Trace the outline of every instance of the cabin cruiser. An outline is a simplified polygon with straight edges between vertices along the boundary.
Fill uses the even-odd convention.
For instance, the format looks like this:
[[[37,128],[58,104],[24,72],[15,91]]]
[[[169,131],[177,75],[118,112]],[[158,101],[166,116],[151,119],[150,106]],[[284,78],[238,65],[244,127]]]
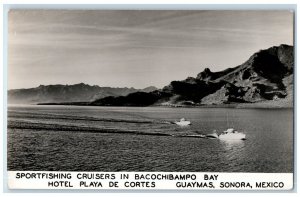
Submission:
[[[245,140],[246,138],[246,134],[242,133],[241,133],[237,131],[232,128],[227,129],[226,131],[224,131],[218,136],[220,140]]]
[[[175,121],[174,123],[180,126],[187,126],[191,124],[191,122],[187,120],[184,119],[186,118],[181,118],[180,121]]]
[[[225,131],[223,131],[219,136],[215,129],[212,134],[206,134],[206,138],[215,139],[217,138],[221,140],[245,140],[246,138],[246,134],[237,132],[237,131],[232,128],[230,128]]]

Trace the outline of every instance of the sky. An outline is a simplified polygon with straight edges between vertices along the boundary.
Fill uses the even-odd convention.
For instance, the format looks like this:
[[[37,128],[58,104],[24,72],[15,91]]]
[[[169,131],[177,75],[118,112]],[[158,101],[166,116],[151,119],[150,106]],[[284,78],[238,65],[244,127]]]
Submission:
[[[293,13],[289,11],[209,11],[199,10],[193,11],[131,10],[10,10],[8,17],[8,89],[29,88],[41,85],[60,84],[74,84],[82,82],[91,85],[118,87],[127,87],[144,88],[150,86],[161,88],[174,80],[182,80],[190,76],[194,77],[207,67],[214,71],[218,71],[239,65],[246,61],[251,55],[259,50],[282,44],[293,45]]]

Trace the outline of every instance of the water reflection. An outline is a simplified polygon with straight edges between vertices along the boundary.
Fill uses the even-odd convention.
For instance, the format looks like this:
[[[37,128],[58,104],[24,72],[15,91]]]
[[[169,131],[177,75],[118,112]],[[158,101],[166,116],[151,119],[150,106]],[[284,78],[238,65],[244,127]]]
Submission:
[[[222,146],[224,149],[224,150],[228,151],[228,150],[232,151],[236,151],[243,150],[245,146],[245,141],[243,140],[220,140],[220,142]]]

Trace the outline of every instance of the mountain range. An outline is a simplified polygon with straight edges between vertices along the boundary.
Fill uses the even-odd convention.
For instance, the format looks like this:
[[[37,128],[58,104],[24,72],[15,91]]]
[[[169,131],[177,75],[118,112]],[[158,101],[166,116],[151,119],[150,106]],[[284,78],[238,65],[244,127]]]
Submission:
[[[50,103],[54,103],[77,102],[92,102],[92,101],[110,96],[125,96],[131,93],[138,92],[150,92],[156,90],[157,88],[153,86],[148,87],[143,89],[127,88],[127,87],[123,88],[101,87],[96,85],[92,86],[82,83],[71,85],[41,85],[35,88],[23,89],[14,89],[8,91],[8,103],[13,104],[27,104]]]
[[[245,62],[235,67],[216,72],[212,72],[208,67],[194,77],[189,77],[181,81],[173,81],[168,85],[160,89],[153,87],[149,87],[144,89],[124,88],[115,88],[94,86],[90,86],[82,83],[73,85],[58,85],[40,86],[36,88],[11,90],[8,91],[8,103],[54,103],[56,104],[68,102],[72,105],[72,102],[85,102],[80,104],[88,105],[111,106],[148,106],[152,105],[173,106],[184,106],[223,105],[234,104],[255,106],[264,105],[286,107],[292,107],[293,103],[294,55],[294,50],[293,46],[281,44],[255,53]]]
[[[233,68],[229,68],[218,72],[213,72],[207,67],[195,77],[189,77],[182,81],[174,81],[160,90],[156,90],[148,93],[142,93],[138,92],[132,93],[126,96],[112,97],[108,97],[96,100],[90,105],[119,106],[145,106],[152,105],[179,106],[194,105],[192,106],[235,104],[263,104],[273,106],[288,107],[292,107],[293,103],[293,75],[294,63],[293,46],[285,45],[280,45],[256,52],[245,62]]]

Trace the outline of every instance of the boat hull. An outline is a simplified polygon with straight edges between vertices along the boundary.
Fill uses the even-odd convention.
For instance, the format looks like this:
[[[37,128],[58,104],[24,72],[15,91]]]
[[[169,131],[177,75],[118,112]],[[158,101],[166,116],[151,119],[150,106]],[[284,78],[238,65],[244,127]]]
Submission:
[[[191,122],[189,121],[179,121],[181,122],[176,122],[174,123],[180,126],[187,126],[191,124]]]
[[[220,140],[245,140],[246,138],[246,134],[240,133],[229,133],[225,134],[221,134],[219,137]]]

